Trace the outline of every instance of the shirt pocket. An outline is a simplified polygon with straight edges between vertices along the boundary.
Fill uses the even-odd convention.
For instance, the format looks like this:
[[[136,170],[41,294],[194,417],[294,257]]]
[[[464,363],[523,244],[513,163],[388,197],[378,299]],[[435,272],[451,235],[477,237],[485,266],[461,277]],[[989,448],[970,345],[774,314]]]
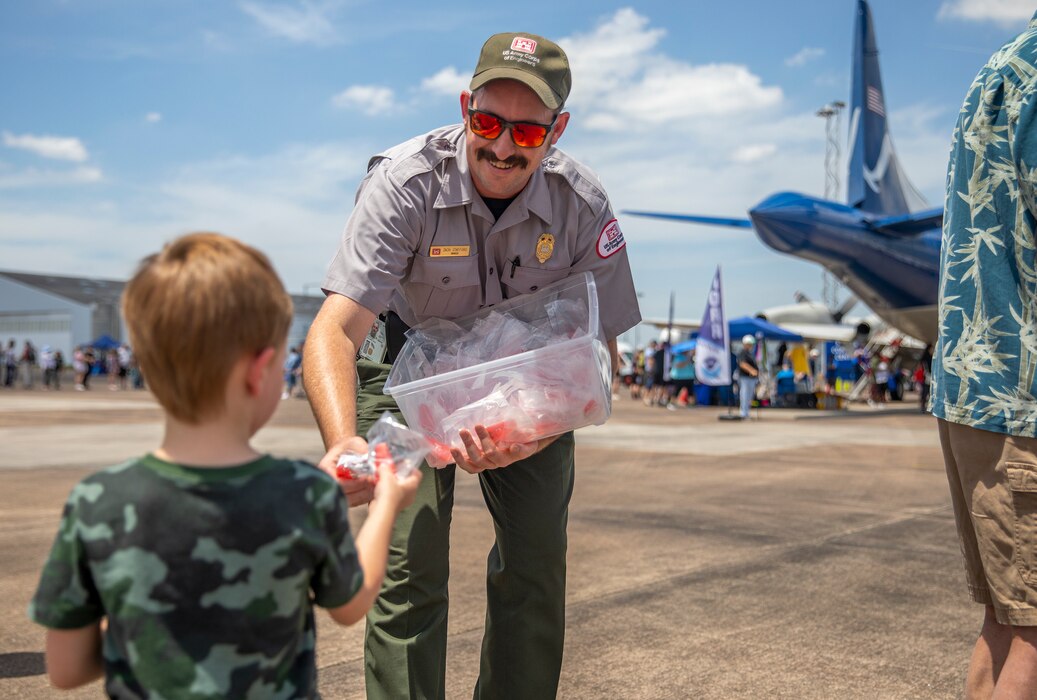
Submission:
[[[404,286],[404,293],[411,309],[420,321],[428,317],[455,318],[477,311],[481,302],[481,287],[478,266],[478,256],[432,258],[415,255],[407,282]]]
[[[1028,582],[1033,582],[1037,577],[1037,545],[1037,470],[1037,465],[1018,462],[1006,462],[1006,470],[1011,491],[1014,514],[1014,525],[1013,530],[1015,555],[1014,560],[1021,576]]]
[[[518,266],[509,263],[504,266],[504,273],[501,278],[504,283],[503,291],[506,299],[525,294],[533,293],[552,283],[569,277],[571,273],[570,268],[554,269],[535,268]]]

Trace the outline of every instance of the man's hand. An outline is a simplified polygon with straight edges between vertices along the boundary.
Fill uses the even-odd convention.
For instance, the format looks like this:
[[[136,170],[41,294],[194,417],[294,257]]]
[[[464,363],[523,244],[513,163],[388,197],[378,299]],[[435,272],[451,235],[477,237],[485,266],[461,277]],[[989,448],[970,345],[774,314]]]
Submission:
[[[538,441],[502,446],[497,445],[484,425],[476,425],[474,435],[469,430],[461,430],[459,434],[465,447],[464,452],[458,448],[451,448],[451,454],[457,466],[468,473],[475,474],[485,470],[502,468],[528,457],[538,450]]]
[[[338,477],[337,472],[337,464],[340,456],[344,453],[366,454],[368,449],[367,441],[358,436],[353,436],[333,445],[318,464],[319,468],[331,475],[341,486],[351,507],[368,503],[373,499],[374,495],[375,480],[363,477],[356,479],[345,480]]]

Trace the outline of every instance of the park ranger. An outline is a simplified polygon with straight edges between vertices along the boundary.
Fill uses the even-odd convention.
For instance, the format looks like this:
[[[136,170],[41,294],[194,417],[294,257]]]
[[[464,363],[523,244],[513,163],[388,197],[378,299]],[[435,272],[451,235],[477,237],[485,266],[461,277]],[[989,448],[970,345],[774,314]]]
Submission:
[[[323,285],[327,297],[310,330],[305,347],[304,383],[328,451],[320,466],[331,471],[340,452],[366,448],[362,436],[383,410],[398,410],[382,388],[408,327],[432,318],[455,319],[588,270],[594,275],[600,300],[601,322],[616,367],[616,337],[640,321],[623,235],[596,175],[554,146],[571,120],[563,107],[572,85],[568,59],[558,45],[534,34],[508,33],[493,36],[484,44],[470,88],[459,95],[463,124],[439,128],[372,157]],[[496,542],[488,557],[486,626],[475,698],[551,698],[556,694],[563,648],[567,509],[574,478],[574,442],[572,432],[523,445],[497,446],[482,425],[460,432],[465,449],[452,451],[457,468],[477,476],[495,527]],[[416,502],[398,518],[383,592],[367,620],[366,691],[371,698],[443,698],[445,691],[448,549],[455,466],[430,471],[428,465]],[[353,506],[371,500],[369,485],[346,485]]]

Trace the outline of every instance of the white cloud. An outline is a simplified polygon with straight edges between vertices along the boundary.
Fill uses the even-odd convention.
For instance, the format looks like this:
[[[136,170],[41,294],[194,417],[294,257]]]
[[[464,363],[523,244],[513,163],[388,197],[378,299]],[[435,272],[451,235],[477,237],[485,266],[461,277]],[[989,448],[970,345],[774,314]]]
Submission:
[[[158,250],[165,241],[191,230],[213,230],[237,237],[269,254],[290,291],[321,281],[349,211],[355,188],[376,145],[324,143],[292,145],[263,155],[219,158],[183,167],[166,181],[136,183],[120,194],[118,181],[107,187],[105,196],[114,195],[114,205],[93,195],[64,197],[43,208],[17,190],[0,191],[0,259],[11,269],[40,270],[63,274],[126,278],[142,256]],[[0,182],[5,173],[0,163]]]
[[[11,172],[0,172],[0,189],[36,188],[97,183],[103,181],[103,172],[97,167],[81,166],[70,170],[41,170],[33,168]]]
[[[2,135],[4,145],[10,148],[26,150],[45,158],[78,162],[84,162],[89,158],[86,148],[78,138],[70,137],[23,135],[14,135],[5,131]]]
[[[821,57],[825,54],[825,50],[821,48],[809,47],[805,47],[798,52],[785,60],[786,66],[793,67],[801,67],[810,61],[814,60]]]
[[[1027,21],[1034,15],[1035,7],[1032,0],[945,0],[939,10],[938,15],[940,19],[952,18],[970,21],[988,21],[1004,26],[1018,25]]]
[[[369,116],[377,116],[395,111],[398,107],[393,89],[384,86],[354,85],[334,96],[331,103],[340,108],[358,110]]]
[[[452,65],[439,71],[435,74],[423,80],[421,84],[421,89],[432,93],[456,97],[470,85],[471,75],[462,75]]]
[[[776,144],[747,144],[736,149],[732,155],[731,160],[737,163],[751,163],[765,159],[773,155],[777,150]]]
[[[622,86],[610,93],[596,96],[591,105],[579,104],[590,112],[585,123],[589,128],[613,131],[635,129],[653,129],[664,123],[680,131],[689,128],[691,121],[706,117],[742,117],[778,104],[783,96],[780,87],[762,87],[760,79],[743,66],[724,64],[693,66],[658,58],[655,65],[646,69],[638,81]]]
[[[157,123],[161,121],[162,117],[161,113],[155,112],[149,112],[145,117],[145,121],[149,123]]]
[[[240,8],[273,35],[285,38],[298,43],[325,45],[336,43],[340,40],[338,35],[327,15],[334,5],[327,3],[318,3],[307,0],[300,0],[300,2],[288,5],[247,1],[239,3]]]
[[[653,129],[662,123],[681,128],[690,120],[706,117],[737,116],[768,110],[781,102],[783,95],[780,88],[763,86],[761,79],[744,66],[735,64],[716,64],[694,65],[668,58],[654,50],[665,30],[648,28],[648,19],[625,7],[602,22],[588,34],[578,34],[559,41],[567,50],[576,79],[569,105],[589,115],[583,123],[589,128],[601,130],[628,130],[633,126]]]

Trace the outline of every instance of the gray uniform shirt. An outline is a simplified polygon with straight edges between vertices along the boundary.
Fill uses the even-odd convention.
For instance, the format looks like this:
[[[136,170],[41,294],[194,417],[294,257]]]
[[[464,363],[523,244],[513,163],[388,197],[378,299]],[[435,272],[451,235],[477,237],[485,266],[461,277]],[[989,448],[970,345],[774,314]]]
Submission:
[[[496,222],[473,185],[466,161],[464,125],[454,125],[417,137],[372,158],[323,285],[324,291],[342,294],[373,312],[393,310],[410,326],[431,318],[455,319],[578,273],[592,271],[596,282],[603,334],[611,340],[635,325],[641,320],[622,233],[597,176],[559,149],[552,148],[525,188]]]

